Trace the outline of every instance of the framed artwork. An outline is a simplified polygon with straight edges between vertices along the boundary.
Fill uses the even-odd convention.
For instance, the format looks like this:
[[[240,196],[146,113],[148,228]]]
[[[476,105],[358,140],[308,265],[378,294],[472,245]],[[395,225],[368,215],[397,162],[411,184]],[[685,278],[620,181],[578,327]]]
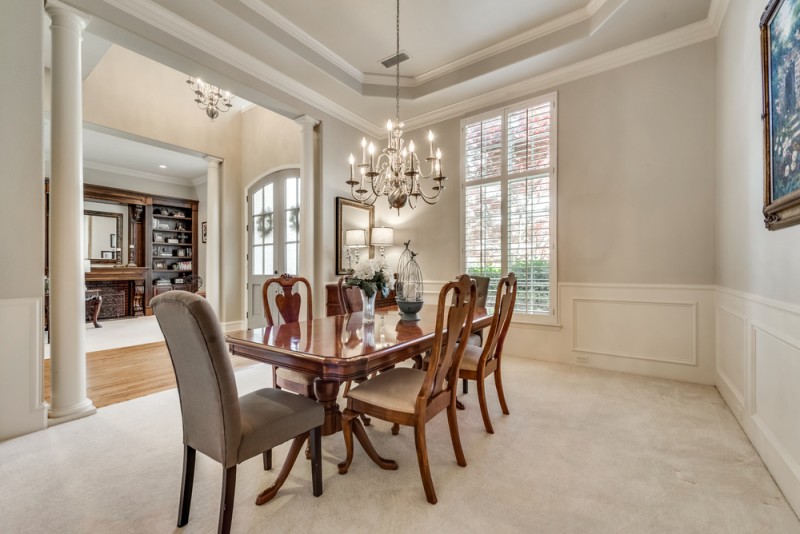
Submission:
[[[771,0],[765,10],[760,22],[761,40],[763,94],[764,174],[764,206],[763,210],[765,225],[771,231],[800,223],[800,0]]]
[[[207,241],[207,222],[205,221],[201,223],[201,237],[202,243],[206,243]]]

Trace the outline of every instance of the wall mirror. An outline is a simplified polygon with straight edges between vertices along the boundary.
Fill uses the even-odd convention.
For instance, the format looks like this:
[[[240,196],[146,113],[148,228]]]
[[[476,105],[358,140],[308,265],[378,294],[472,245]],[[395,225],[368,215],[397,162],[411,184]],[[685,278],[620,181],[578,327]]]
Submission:
[[[92,264],[122,264],[122,251],[126,249],[123,242],[123,214],[91,210],[84,210],[84,232],[85,258],[89,258]]]
[[[356,265],[356,254],[359,260],[373,257],[373,251],[369,244],[369,238],[374,222],[374,207],[363,205],[359,202],[337,196],[336,201],[336,275],[347,274],[348,270]]]

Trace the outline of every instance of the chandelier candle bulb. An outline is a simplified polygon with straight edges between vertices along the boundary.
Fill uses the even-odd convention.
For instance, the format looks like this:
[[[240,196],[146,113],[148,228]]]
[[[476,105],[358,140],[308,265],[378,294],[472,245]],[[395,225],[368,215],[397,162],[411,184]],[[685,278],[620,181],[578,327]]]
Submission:
[[[374,156],[375,148],[373,144],[374,143],[369,143],[368,150],[370,157],[369,167],[370,171],[374,171]]]
[[[431,130],[429,130],[428,135],[429,144],[430,152],[430,157],[432,158],[434,154],[433,149],[433,142],[434,136]]]
[[[354,182],[354,166],[353,168],[354,162],[354,157],[351,153],[349,156],[350,170],[350,180]]]

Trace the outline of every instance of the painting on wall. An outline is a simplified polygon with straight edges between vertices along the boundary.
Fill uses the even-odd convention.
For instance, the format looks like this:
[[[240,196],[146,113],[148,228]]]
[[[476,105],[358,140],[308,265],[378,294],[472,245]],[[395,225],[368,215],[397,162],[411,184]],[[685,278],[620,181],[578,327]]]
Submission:
[[[764,145],[764,217],[766,228],[773,230],[800,223],[800,0],[770,0],[761,19],[761,37],[763,96]]]

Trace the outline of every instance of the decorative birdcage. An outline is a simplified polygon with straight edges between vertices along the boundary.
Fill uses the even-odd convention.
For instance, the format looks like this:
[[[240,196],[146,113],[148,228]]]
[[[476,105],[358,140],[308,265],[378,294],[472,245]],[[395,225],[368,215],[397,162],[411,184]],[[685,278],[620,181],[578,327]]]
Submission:
[[[396,297],[396,301],[401,312],[403,320],[419,320],[418,312],[422,309],[424,290],[423,277],[421,269],[416,259],[417,254],[408,248],[409,241],[405,249],[401,255],[401,260],[398,265],[397,281],[395,287]],[[406,262],[402,261],[405,256]]]

